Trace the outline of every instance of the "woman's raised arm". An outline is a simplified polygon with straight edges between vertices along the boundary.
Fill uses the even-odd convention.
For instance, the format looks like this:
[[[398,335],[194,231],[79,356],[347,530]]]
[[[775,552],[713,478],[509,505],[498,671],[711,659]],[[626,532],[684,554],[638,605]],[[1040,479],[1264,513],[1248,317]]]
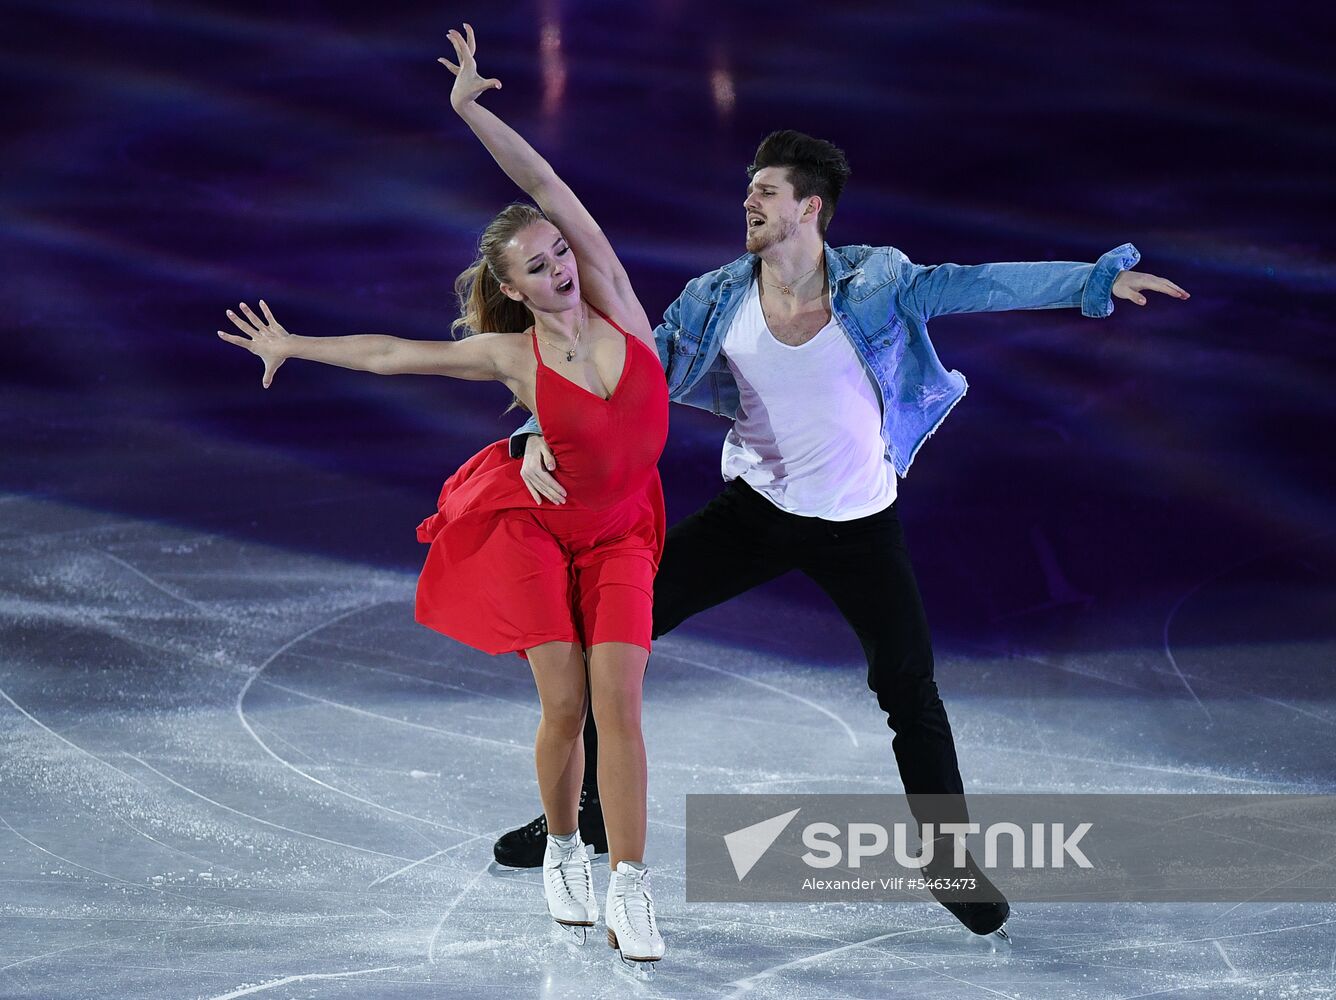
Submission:
[[[499,79],[480,77],[475,61],[476,43],[472,27],[465,23],[466,36],[453,29],[448,33],[459,63],[439,59],[456,77],[450,98],[453,107],[487,149],[504,173],[533,199],[574,249],[585,298],[622,323],[651,347],[655,347],[649,321],[612,246],[592,216],[548,162],[516,131],[476,102],[486,90],[502,88]]]

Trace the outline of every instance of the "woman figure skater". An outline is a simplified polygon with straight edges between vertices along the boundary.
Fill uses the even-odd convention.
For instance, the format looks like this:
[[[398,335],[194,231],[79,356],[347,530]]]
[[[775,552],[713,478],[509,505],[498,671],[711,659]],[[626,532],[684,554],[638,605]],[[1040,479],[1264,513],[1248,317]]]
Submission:
[[[535,744],[537,778],[549,832],[544,863],[544,887],[549,914],[582,940],[599,917],[589,862],[577,827],[577,811],[584,767],[582,733],[587,710],[597,717],[601,748],[597,771],[612,869],[605,907],[609,943],[627,964],[648,978],[664,951],[643,859],[646,825],[646,766],[641,724],[642,683],[651,643],[652,585],[664,539],[664,509],[657,464],[667,436],[667,391],[648,318],[607,238],[572,191],[522,137],[476,101],[482,93],[502,85],[477,73],[473,29],[448,33],[458,62],[439,60],[456,76],[450,102],[506,174],[538,204],[512,203],[481,234],[479,259],[456,280],[464,338],[431,343],[378,335],[307,337],[288,334],[261,300],[263,318],[241,303],[242,316],[227,312],[242,336],[219,331],[219,336],[261,357],[265,388],[285,359],[300,358],[380,374],[430,374],[503,382],[525,408],[540,415],[545,434],[564,471],[567,502],[539,506],[525,485],[503,439],[480,451],[444,483],[436,512],[418,527],[418,539],[431,545],[417,586],[417,621],[490,654],[516,652],[530,663],[542,708]]]

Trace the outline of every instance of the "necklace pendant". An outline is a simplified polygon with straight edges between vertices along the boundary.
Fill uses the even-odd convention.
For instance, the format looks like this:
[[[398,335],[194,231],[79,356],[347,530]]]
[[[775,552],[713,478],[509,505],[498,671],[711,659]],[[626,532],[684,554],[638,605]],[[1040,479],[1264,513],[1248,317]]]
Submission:
[[[570,362],[574,360],[575,353],[574,349],[569,349],[566,353],[566,361]]]

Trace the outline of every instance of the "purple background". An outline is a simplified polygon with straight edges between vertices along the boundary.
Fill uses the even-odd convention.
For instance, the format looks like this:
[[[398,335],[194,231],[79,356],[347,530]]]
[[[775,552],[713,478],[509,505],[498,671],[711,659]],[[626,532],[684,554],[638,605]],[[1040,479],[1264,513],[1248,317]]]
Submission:
[[[688,279],[741,253],[744,168],[766,131],[795,126],[845,147],[855,171],[829,235],[833,243],[895,244],[917,262],[1089,259],[1126,240],[1140,247],[1143,267],[1192,291],[1189,304],[1161,298],[1096,322],[1067,311],[939,318],[931,328],[941,359],[968,376],[972,390],[901,483],[901,509],[939,647],[966,653],[1106,648],[1171,638],[1186,647],[1278,643],[1331,636],[1336,615],[1333,527],[1333,258],[1329,227],[1336,165],[1331,15],[1312,5],[764,4],[6,3],[1,48],[6,108],[2,258],[6,352],[0,375],[0,488],[415,573],[423,554],[412,529],[432,508],[440,481],[471,453],[519,423],[502,386],[413,377],[386,379],[294,361],[262,392],[257,361],[216,339],[226,307],[264,297],[293,333],[445,336],[454,313],[451,286],[485,221],[517,194],[449,109],[445,30],[468,17],[478,30],[480,67],[506,84],[485,102],[529,137],[588,203],[619,251],[655,319]],[[857,641],[830,613],[821,628],[775,610],[828,607],[808,582],[792,576],[687,625],[745,645],[797,648],[815,662],[857,659]],[[672,522],[716,492],[723,421],[676,406],[663,470]]]

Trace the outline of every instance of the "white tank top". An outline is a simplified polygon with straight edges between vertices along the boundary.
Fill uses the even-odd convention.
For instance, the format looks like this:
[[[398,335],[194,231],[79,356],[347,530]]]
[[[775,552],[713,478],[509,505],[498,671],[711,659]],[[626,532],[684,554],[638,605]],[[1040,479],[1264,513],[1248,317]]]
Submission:
[[[777,341],[766,324],[755,280],[726,332],[721,348],[740,391],[736,419],[724,442],[721,470],[725,481],[740,477],[779,508],[794,514],[843,522],[877,512],[896,500],[895,470],[884,456],[885,447],[880,433],[882,416],[876,388],[835,317],[804,345],[792,347]]]

